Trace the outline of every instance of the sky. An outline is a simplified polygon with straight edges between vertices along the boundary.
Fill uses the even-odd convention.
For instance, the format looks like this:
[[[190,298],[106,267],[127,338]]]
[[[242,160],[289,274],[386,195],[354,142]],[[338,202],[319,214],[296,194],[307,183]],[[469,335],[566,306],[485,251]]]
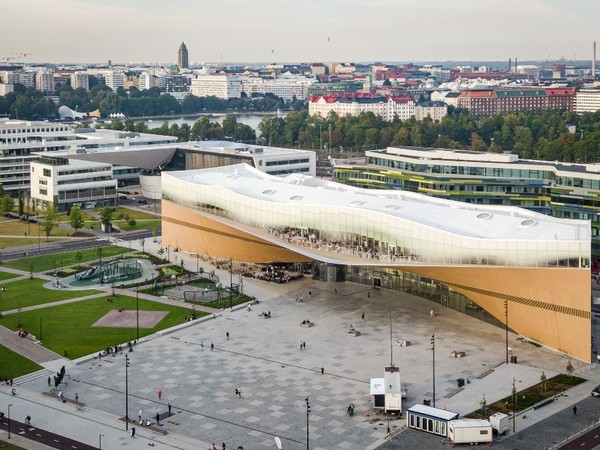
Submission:
[[[70,63],[136,63],[176,63],[178,46],[184,41],[188,47],[190,63],[227,62],[287,62],[456,61],[460,60],[507,61],[509,57],[525,60],[568,59],[591,59],[593,40],[600,41],[600,0],[296,0],[81,0],[0,0],[0,63],[11,57],[27,62]]]

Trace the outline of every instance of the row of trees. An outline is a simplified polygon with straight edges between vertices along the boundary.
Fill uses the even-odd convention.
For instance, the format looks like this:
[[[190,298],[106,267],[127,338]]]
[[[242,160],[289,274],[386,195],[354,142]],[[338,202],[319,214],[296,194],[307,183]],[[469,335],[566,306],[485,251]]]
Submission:
[[[14,92],[0,98],[0,115],[31,120],[42,119],[53,119],[58,117],[58,106],[65,105],[80,112],[90,112],[99,109],[104,118],[113,113],[121,113],[133,117],[181,114],[193,114],[205,112],[244,111],[250,112],[273,111],[280,109],[302,109],[305,105],[305,101],[295,100],[287,104],[280,98],[271,94],[249,98],[243,93],[242,98],[222,99],[215,97],[197,97],[189,93],[181,103],[170,94],[161,92],[157,87],[141,91],[133,86],[127,90],[120,88],[115,91],[102,84],[96,84],[88,90],[81,88],[74,89],[69,85],[59,86],[57,90],[58,104],[34,88],[28,88],[16,83]]]
[[[251,143],[256,143],[256,134],[253,128],[245,124],[238,122],[234,116],[228,116],[224,118],[222,125],[216,122],[212,123],[208,117],[203,117],[194,123],[193,127],[184,122],[182,125],[172,124],[170,127],[166,121],[160,127],[151,129],[142,121],[135,122],[131,119],[121,120],[115,120],[112,125],[108,125],[107,128],[118,130],[134,131],[161,135],[176,136],[179,142],[186,142],[192,140],[222,140],[226,139],[238,142]]]
[[[475,117],[465,110],[450,108],[448,114],[439,124],[427,119],[422,122],[414,120],[387,122],[371,113],[366,113],[356,117],[342,117],[332,114],[326,118],[311,116],[305,111],[290,113],[284,118],[266,118],[259,125],[259,144],[341,152],[361,152],[393,146],[409,146],[432,147],[498,152],[509,151],[516,153],[522,158],[588,163],[600,161],[600,112],[579,115],[569,112],[552,110],[535,112],[519,112],[484,118]]]

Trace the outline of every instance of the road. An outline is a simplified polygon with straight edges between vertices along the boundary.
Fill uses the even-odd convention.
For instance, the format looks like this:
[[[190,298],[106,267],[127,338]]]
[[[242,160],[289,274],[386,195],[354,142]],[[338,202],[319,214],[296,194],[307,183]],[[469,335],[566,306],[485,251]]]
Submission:
[[[42,242],[39,246],[35,245],[31,245],[26,247],[22,247],[7,248],[2,251],[2,260],[6,261],[21,258],[25,256],[42,255],[46,255],[59,252],[81,250],[99,246],[103,246],[107,244],[106,238],[93,237],[88,239],[62,240],[51,242]],[[118,236],[118,238],[126,241],[137,240],[150,237],[152,236],[152,232],[148,230],[140,230],[124,233],[120,233],[113,236]],[[156,233],[160,235],[160,228]]]

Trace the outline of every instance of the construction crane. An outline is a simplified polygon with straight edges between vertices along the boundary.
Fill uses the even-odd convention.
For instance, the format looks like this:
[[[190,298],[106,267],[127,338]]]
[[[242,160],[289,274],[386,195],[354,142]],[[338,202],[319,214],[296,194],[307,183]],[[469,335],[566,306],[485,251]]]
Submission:
[[[32,54],[30,53],[14,53],[10,55],[12,56],[4,56],[0,57],[0,61],[5,61],[3,62],[7,63],[18,58],[24,58]]]

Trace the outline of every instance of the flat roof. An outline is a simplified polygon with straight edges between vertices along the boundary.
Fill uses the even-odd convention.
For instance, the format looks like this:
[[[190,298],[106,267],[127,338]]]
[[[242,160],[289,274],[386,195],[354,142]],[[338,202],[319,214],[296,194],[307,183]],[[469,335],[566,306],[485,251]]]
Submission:
[[[446,420],[451,420],[456,418],[460,415],[455,412],[440,409],[429,406],[417,404],[408,409],[408,412],[412,412],[440,418]]]
[[[200,150],[228,154],[233,154],[262,155],[270,157],[272,156],[289,155],[295,153],[309,154],[314,152],[310,150],[304,150],[256,145],[227,141],[191,141],[193,142],[188,142],[186,148],[191,150],[195,149]]]
[[[561,219],[526,210],[518,207],[468,204],[404,191],[361,189],[296,173],[281,177],[268,175],[246,164],[237,164],[229,166],[197,170],[164,172],[162,176],[170,176],[191,184],[222,187],[245,196],[267,202],[301,205],[327,205],[367,210],[391,216],[463,236],[487,239],[582,241],[591,239],[589,222],[584,220]]]

